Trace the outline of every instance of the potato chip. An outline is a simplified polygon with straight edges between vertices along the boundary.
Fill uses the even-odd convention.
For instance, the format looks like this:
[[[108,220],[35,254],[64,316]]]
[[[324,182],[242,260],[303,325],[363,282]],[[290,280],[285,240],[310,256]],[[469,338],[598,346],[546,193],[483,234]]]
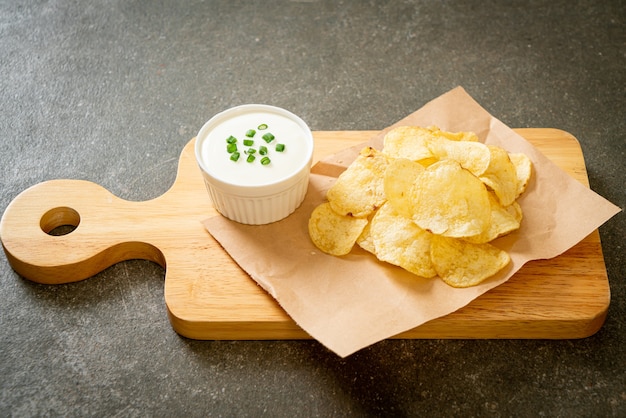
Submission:
[[[450,140],[442,136],[436,136],[429,143],[429,147],[433,155],[440,160],[451,159],[458,162],[464,168],[468,170],[477,177],[482,175],[487,169],[489,165],[491,155],[488,147],[484,143],[469,141],[458,141]]]
[[[440,236],[433,236],[431,242],[431,257],[435,270],[444,282],[453,287],[468,287],[477,285],[498,272],[509,264],[510,258],[506,252],[490,244],[473,244],[462,240]]]
[[[418,160],[417,163],[418,163],[424,167],[426,168],[435,163],[438,161],[440,161],[435,157],[428,157],[430,158],[426,158]]]
[[[372,235],[371,237],[371,222],[368,222],[359,236],[356,241],[356,244],[360,246],[363,249],[375,255],[375,248]]]
[[[339,256],[344,255],[349,253],[368,222],[367,218],[357,218],[338,214],[333,210],[327,201],[316,207],[311,214],[308,225],[309,234],[314,244],[321,250],[329,254]]]
[[[512,163],[515,166],[517,179],[516,198],[520,196],[526,189],[529,181],[532,174],[532,163],[529,157],[522,153],[510,153],[509,156]]]
[[[436,234],[452,237],[467,237],[480,234],[487,229],[491,218],[491,208],[486,187],[479,179],[463,168],[457,162],[450,160],[444,160],[431,165],[420,174],[410,192],[410,202],[413,221],[421,228]]]
[[[507,206],[513,203],[516,197],[518,188],[516,168],[510,160],[508,152],[499,147],[493,146],[488,146],[491,156],[488,168],[479,178],[491,189],[494,191],[500,202],[503,206]]]
[[[366,217],[373,212],[384,203],[386,199],[383,186],[384,174],[388,164],[388,158],[382,153],[370,147],[365,147],[353,163],[340,175],[327,193],[327,198],[335,212],[342,215],[350,215],[356,217]]]
[[[314,244],[323,251],[338,256],[348,254],[356,244],[382,261],[395,265],[424,278],[439,277],[453,288],[475,286],[505,268],[510,262],[510,255],[489,243],[495,239],[519,229],[523,216],[522,209],[516,200],[526,189],[532,174],[532,161],[524,154],[509,153],[502,148],[483,144],[473,132],[446,132],[433,125],[427,128],[403,126],[389,131],[384,139],[384,148],[381,152],[369,147],[364,148],[356,159],[339,177],[327,193],[328,201],[315,209],[309,220],[309,233]]]
[[[489,227],[481,234],[475,236],[464,238],[467,241],[473,243],[486,243],[511,232],[519,229],[522,216],[522,210],[516,202],[507,207],[503,207],[493,192],[489,192],[489,198],[491,209],[491,217]]]
[[[434,135],[440,136],[450,140],[457,141],[465,141],[478,142],[479,140],[478,136],[473,132],[469,131],[455,132],[451,132],[440,130],[437,126],[432,126],[428,128],[432,131]]]
[[[431,278],[436,275],[430,257],[430,250],[431,234],[420,228],[409,219],[398,214],[388,202],[377,211],[370,224],[370,233],[375,249],[374,253],[378,259],[403,268],[421,277]]]
[[[514,203],[504,208],[518,223],[522,223],[521,222],[523,218],[523,212],[521,206],[516,202],[512,202]]]
[[[432,131],[426,128],[407,126],[400,126],[389,131],[384,138],[384,144],[382,152],[393,158],[403,158],[415,161],[434,157],[428,146],[428,142],[432,139]]]
[[[410,218],[412,214],[410,198],[410,191],[418,177],[425,169],[421,164],[405,159],[399,158],[391,161],[386,169],[384,179],[384,191],[388,202],[392,204],[395,210],[402,215]]]

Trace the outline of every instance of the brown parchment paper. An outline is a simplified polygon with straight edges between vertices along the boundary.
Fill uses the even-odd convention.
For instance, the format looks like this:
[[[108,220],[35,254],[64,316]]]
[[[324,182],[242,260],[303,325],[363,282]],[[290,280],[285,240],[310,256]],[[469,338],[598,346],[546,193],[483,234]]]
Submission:
[[[243,269],[278,302],[300,327],[339,356],[345,357],[367,346],[458,310],[482,294],[506,281],[528,261],[555,257],[573,246],[621,210],[574,179],[551,162],[523,138],[491,115],[469,96],[463,88],[458,87],[426,104],[417,111],[384,130],[362,146],[352,147],[321,161],[312,168],[309,190],[303,204],[289,217],[273,224],[258,226],[243,225],[218,216],[205,220],[204,225],[236,262]],[[534,163],[533,177],[526,192],[518,201],[523,209],[524,219],[519,230],[493,243],[510,253],[512,261],[505,270],[477,286],[464,289],[451,288],[439,279],[424,280],[395,266],[377,261],[375,257],[356,246],[348,256],[336,257],[322,253],[312,244],[308,235],[308,219],[313,209],[325,199],[325,194],[336,178],[356,157],[363,146],[370,145],[381,150],[384,135],[388,130],[401,125],[429,126],[434,125],[449,131],[473,131],[486,143],[498,145],[511,152],[524,152]]]

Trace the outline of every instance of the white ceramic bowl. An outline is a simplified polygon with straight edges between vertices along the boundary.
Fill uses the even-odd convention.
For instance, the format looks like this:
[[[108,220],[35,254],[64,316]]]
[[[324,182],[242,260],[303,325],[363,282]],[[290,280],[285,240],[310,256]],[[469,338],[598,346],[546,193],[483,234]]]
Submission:
[[[257,225],[271,223],[285,218],[297,209],[304,199],[308,186],[314,146],[311,130],[301,118],[284,109],[273,106],[258,104],[248,104],[231,108],[216,115],[206,122],[197,135],[195,147],[196,158],[203,175],[206,186],[215,207],[224,216],[240,223]],[[235,161],[230,160],[234,153],[227,149],[229,136],[235,137],[239,159]],[[275,139],[264,140],[262,136],[270,132]],[[249,129],[257,131],[253,137],[245,136]],[[254,152],[254,162],[247,161],[250,152]],[[284,144],[284,150],[278,152],[276,144]],[[266,156],[271,162],[267,164],[260,163]],[[261,146],[267,149],[266,155],[261,155]],[[245,145],[244,140],[253,141],[253,145]]]

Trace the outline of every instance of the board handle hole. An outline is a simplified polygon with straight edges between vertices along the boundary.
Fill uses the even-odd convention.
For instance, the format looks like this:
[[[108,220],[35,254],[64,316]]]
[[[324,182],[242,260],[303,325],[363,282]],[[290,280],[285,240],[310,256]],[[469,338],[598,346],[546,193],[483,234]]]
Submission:
[[[40,226],[43,232],[52,236],[61,236],[66,235],[74,231],[78,226],[80,222],[80,214],[75,210],[68,207],[59,207],[47,211],[42,217],[40,221]]]

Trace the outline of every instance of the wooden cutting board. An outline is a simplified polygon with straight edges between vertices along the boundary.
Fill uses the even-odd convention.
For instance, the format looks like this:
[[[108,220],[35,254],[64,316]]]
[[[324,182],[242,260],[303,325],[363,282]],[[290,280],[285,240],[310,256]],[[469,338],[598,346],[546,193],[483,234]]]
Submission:
[[[154,261],[165,268],[164,296],[169,317],[176,332],[192,339],[299,339],[311,338],[246,273],[239,268],[204,228],[201,221],[215,214],[194,157],[193,138],[182,151],[176,181],[164,195],[150,201],[132,202],[120,199],[94,183],[77,180],[52,180],[31,187],[16,197],[7,208],[0,223],[0,237],[9,262],[16,272],[33,281],[50,284],[66,283],[85,279],[120,261],[137,258]],[[490,291],[458,311],[400,334],[395,338],[534,338],[565,339],[586,337],[596,332],[604,323],[610,300],[609,285],[597,229],[573,248],[557,258],[530,262],[506,283]],[[555,163],[587,187],[588,181],[582,152],[577,140],[567,132],[554,129],[516,129],[519,133]],[[368,140],[377,131],[314,131],[316,146],[315,160]],[[49,232],[65,224],[76,227],[72,232],[54,237]]]

